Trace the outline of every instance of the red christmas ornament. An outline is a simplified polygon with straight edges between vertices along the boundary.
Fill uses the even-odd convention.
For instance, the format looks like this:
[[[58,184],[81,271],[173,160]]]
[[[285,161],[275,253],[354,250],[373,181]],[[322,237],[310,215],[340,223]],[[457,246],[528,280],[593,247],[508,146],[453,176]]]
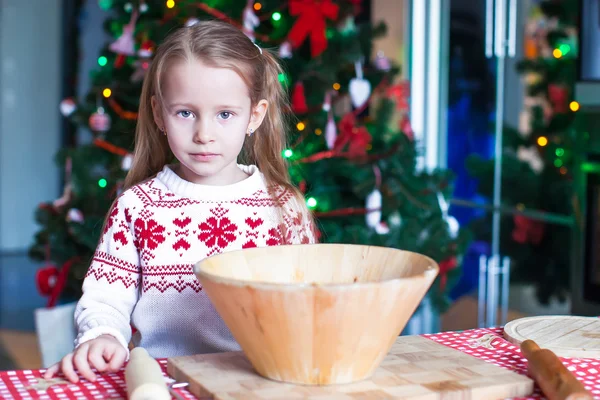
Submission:
[[[298,16],[297,20],[289,33],[288,39],[294,48],[299,47],[310,34],[311,52],[312,57],[316,57],[322,53],[327,47],[326,28],[326,19],[334,20],[337,19],[339,6],[331,2],[331,0],[290,0],[289,5],[289,11],[291,16]]]
[[[102,133],[108,131],[111,125],[111,119],[109,115],[105,111],[102,107],[99,107],[98,110],[89,117],[89,126],[93,131]]]
[[[302,82],[297,82],[294,87],[292,95],[292,109],[295,113],[299,114],[303,114],[308,112],[308,107],[306,101],[304,89]]]
[[[36,271],[35,280],[36,286],[39,293],[44,296],[49,296],[56,284],[58,278],[59,272],[55,265],[48,265]]]
[[[553,84],[549,84],[548,89],[548,96],[553,108],[555,113],[568,113],[568,89],[566,86]]]
[[[143,41],[138,52],[138,56],[139,56],[143,58],[148,58],[152,56],[154,51],[155,44],[150,40],[146,40],[144,41]]]
[[[448,272],[449,272],[457,267],[458,263],[457,259],[453,256],[439,263],[440,288],[442,290],[444,290],[447,283],[447,276]]]
[[[370,143],[372,138],[367,129],[363,126],[357,126],[355,116],[353,112],[348,112],[342,119],[339,124],[339,133],[335,141],[334,148],[335,151],[342,151],[347,144],[347,152],[352,156],[359,156],[367,154],[367,147]]]

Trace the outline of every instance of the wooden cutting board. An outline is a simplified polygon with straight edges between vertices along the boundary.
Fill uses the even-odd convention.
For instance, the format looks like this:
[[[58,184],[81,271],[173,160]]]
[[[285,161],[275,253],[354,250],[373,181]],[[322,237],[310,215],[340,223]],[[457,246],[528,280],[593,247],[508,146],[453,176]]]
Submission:
[[[504,338],[514,344],[519,345],[526,339],[530,339],[536,342],[540,348],[545,348],[551,350],[559,357],[580,358],[600,358],[600,318],[594,317],[566,316],[539,316],[537,317],[528,317],[510,321],[504,328]]]
[[[247,399],[251,400],[313,398],[321,400],[364,399],[408,399],[412,400],[461,399],[491,400],[528,396],[533,392],[534,382],[527,377],[497,366],[420,336],[400,336],[371,379],[351,384],[327,386],[307,386],[288,384],[265,379],[256,374],[242,352],[233,352],[170,358],[168,362],[168,374],[179,382],[188,382],[190,391],[198,397],[226,400],[233,399]]]

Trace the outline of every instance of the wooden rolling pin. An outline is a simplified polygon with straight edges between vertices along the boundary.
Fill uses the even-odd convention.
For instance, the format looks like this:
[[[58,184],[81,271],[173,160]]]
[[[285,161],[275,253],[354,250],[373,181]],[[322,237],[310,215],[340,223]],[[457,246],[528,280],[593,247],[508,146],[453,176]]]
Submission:
[[[130,358],[125,369],[125,375],[128,397],[129,400],[171,400],[171,396],[162,372],[158,362],[150,356],[144,348],[136,347],[130,351]]]
[[[528,370],[530,375],[538,384],[546,397],[550,400],[593,400],[593,396],[586,390],[581,382],[567,369],[553,352],[547,349],[541,349],[533,340],[525,340],[520,347],[523,355],[528,361]]]

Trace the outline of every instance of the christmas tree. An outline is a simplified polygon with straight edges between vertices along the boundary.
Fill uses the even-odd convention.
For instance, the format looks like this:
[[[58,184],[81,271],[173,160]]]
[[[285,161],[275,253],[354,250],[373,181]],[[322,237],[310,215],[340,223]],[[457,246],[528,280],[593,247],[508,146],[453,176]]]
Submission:
[[[576,29],[579,9],[577,1],[534,1],[525,29],[524,57],[517,65],[526,86],[524,105],[518,127],[505,130],[502,173],[502,204],[520,212],[515,214],[504,214],[502,221],[500,253],[511,258],[511,275],[514,281],[534,284],[539,301],[545,305],[553,298],[563,302],[569,290],[571,229],[569,225],[572,213],[572,177],[575,145],[574,114],[580,107],[573,99],[578,54],[577,33]],[[488,198],[492,198],[493,166],[494,160],[484,160],[478,157],[472,157],[466,162],[472,175],[480,179],[479,191]],[[474,222],[472,229],[477,236],[490,240],[490,218]]]
[[[94,142],[63,149],[56,158],[66,172],[65,193],[59,200],[39,205],[35,216],[41,227],[31,248],[31,256],[48,264],[38,274],[39,289],[50,297],[50,305],[61,299],[76,299],[98,240],[103,220],[112,201],[120,192],[123,180],[131,163],[138,99],[142,82],[156,47],[169,32],[178,27],[205,19],[221,19],[238,26],[259,46],[277,52],[286,72],[278,78],[288,91],[290,99],[289,145],[282,155],[289,163],[290,175],[305,195],[307,204],[317,218],[321,242],[354,243],[394,247],[426,254],[440,263],[441,274],[428,295],[441,310],[449,303],[447,293],[460,273],[460,258],[469,236],[448,213],[447,197],[452,193],[452,174],[447,171],[424,172],[416,169],[417,146],[413,141],[408,115],[408,85],[396,79],[401,69],[382,54],[374,55],[373,40],[386,33],[385,25],[360,20],[364,5],[360,0],[294,0],[288,1],[198,0],[99,0],[100,6],[112,13],[105,27],[114,39],[98,54],[98,66],[92,73],[93,89],[79,100],[65,99],[61,106],[64,114],[75,124],[89,126],[94,135]]]

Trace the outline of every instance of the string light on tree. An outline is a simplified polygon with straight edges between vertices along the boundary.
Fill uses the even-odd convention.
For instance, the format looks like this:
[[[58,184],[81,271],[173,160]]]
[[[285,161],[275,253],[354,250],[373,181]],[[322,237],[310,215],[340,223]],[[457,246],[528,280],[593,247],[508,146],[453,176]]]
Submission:
[[[571,111],[576,112],[580,109],[580,106],[578,102],[576,101],[572,101],[569,106],[571,110]]]
[[[274,12],[272,15],[272,19],[277,22],[281,20],[281,13],[277,12]]]
[[[306,202],[307,206],[311,209],[314,209],[317,205],[318,204],[316,199],[313,197],[311,197],[306,200]]]
[[[555,167],[559,168],[562,167],[563,163],[562,160],[558,159],[555,159],[554,163]]]
[[[555,151],[556,156],[558,157],[562,157],[564,154],[564,149],[562,148],[557,148]]]
[[[299,122],[296,127],[297,127],[298,131],[303,131],[305,128],[306,127],[304,123],[303,122]]]
[[[98,186],[101,188],[105,188],[107,185],[107,180],[103,178],[102,178],[98,180]]]
[[[537,144],[542,147],[546,146],[548,143],[548,139],[544,136],[539,136],[537,140]]]
[[[175,7],[175,1],[173,0],[168,0],[166,3],[167,8],[171,9]]]
[[[282,73],[278,74],[278,79],[280,83],[284,86],[287,86],[289,82],[289,80],[286,74],[285,73]]]
[[[254,3],[254,6],[253,6],[256,11],[257,11],[261,10],[262,6],[263,5],[259,2]]]
[[[98,59],[98,64],[102,67],[106,65],[108,61],[106,57],[104,56],[100,56]]]
[[[340,84],[336,82],[336,83],[333,84],[333,89],[337,91],[340,90],[341,86]]]
[[[106,11],[109,10],[112,6],[113,0],[99,0],[98,2],[99,6],[101,9]]]
[[[289,158],[292,157],[293,153],[294,152],[290,149],[286,149],[285,151],[284,149],[283,155],[285,158]]]
[[[112,92],[110,88],[105,88],[103,91],[103,95],[105,98],[109,98],[112,94]]]
[[[561,58],[563,54],[561,50],[559,49],[554,49],[553,52],[553,56],[557,59]]]

